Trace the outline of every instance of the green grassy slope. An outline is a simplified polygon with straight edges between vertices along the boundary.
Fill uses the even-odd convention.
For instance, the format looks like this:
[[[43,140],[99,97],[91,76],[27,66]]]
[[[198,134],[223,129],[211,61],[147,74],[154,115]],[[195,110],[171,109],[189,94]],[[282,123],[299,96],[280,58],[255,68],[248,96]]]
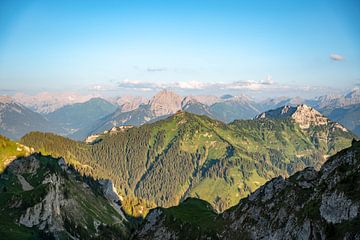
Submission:
[[[0,136],[0,174],[4,171],[5,167],[18,157],[23,156],[24,156],[30,153],[31,149],[27,147],[13,141],[1,135]]]

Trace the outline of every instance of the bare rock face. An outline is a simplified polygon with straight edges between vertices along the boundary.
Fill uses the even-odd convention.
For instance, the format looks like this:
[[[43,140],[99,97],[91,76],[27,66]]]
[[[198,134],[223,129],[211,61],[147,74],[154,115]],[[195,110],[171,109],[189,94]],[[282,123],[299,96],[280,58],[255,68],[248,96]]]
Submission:
[[[109,201],[114,209],[120,214],[125,221],[127,221],[127,220],[121,208],[121,201],[123,201],[123,199],[121,195],[119,195],[112,181],[107,179],[108,180],[99,180],[99,182],[102,186],[103,191],[104,195]]]
[[[328,222],[331,223],[340,223],[349,220],[353,219],[358,216],[359,212],[359,205],[353,202],[342,193],[335,192],[330,194],[323,194],[320,209],[321,216]]]
[[[60,212],[60,208],[66,204],[63,194],[61,190],[62,181],[59,177],[53,174],[46,178],[43,182],[43,184],[48,184],[48,190],[47,194],[43,200],[39,203],[34,206],[27,209],[25,214],[21,215],[19,222],[21,224],[28,227],[38,226],[41,231],[47,226],[51,227],[48,229],[53,232],[62,231],[63,229],[63,223]]]
[[[150,109],[156,117],[175,113],[179,110],[181,110],[181,105],[183,98],[175,93],[167,90],[163,90],[157,94],[149,101]]]
[[[295,112],[293,113],[291,117],[293,118],[296,123],[298,123],[301,128],[306,129],[310,127],[310,125],[316,125],[314,126],[324,125],[328,124],[331,121],[314,109],[304,104],[302,104],[297,107]]]
[[[12,162],[12,164],[8,167],[12,170],[11,171],[17,174],[22,174],[26,173],[31,174],[35,174],[40,166],[39,160],[34,156],[32,155],[28,157],[27,156],[26,161],[22,158],[16,160]]]

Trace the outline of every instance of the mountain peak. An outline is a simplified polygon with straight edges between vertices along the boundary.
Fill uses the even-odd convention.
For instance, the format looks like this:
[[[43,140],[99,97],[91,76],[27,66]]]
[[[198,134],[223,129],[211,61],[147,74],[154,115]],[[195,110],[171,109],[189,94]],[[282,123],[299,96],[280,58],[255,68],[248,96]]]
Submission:
[[[171,91],[165,89],[161,91],[154,96],[152,98],[149,102],[150,108],[152,112],[153,112],[155,116],[160,116],[165,115],[172,114],[181,109],[181,105],[183,98],[179,95]]]
[[[261,118],[278,119],[283,119],[290,118],[294,120],[295,122],[299,124],[300,128],[304,129],[308,129],[312,125],[318,126],[323,125],[330,123],[330,120],[313,108],[308,106],[305,104],[299,104],[301,105],[294,106],[286,105],[282,107],[262,113],[256,117],[257,119]],[[336,124],[336,127],[340,128],[344,131],[348,131],[339,124]]]

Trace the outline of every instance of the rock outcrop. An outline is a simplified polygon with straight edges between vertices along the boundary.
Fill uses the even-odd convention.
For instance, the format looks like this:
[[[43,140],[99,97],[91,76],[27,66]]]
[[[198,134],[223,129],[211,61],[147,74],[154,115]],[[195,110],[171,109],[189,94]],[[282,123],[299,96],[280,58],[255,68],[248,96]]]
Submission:
[[[323,115],[313,108],[308,106],[304,104],[302,104],[295,107],[288,105],[272,110],[267,111],[260,114],[255,118],[260,119],[264,118],[275,119],[291,119],[298,124],[299,124],[300,128],[304,129],[308,129],[312,126],[330,125],[333,127],[341,129],[343,131],[347,131],[347,129],[337,123],[331,121]]]
[[[124,238],[129,236],[130,224],[122,212],[120,199],[115,190],[111,181],[104,180],[100,183],[88,177],[83,177],[71,167],[66,164],[63,158],[57,159],[47,156],[46,157],[36,153],[29,156],[18,158],[9,164],[6,171],[0,175],[1,186],[0,191],[0,200],[3,204],[0,208],[0,216],[7,216],[5,224],[4,217],[0,217],[0,225],[6,224],[11,229],[8,233],[4,228],[0,227],[0,236],[6,239],[13,239],[11,233],[15,231],[26,239],[29,234],[32,238],[57,239],[92,239],[101,236],[107,239]]]

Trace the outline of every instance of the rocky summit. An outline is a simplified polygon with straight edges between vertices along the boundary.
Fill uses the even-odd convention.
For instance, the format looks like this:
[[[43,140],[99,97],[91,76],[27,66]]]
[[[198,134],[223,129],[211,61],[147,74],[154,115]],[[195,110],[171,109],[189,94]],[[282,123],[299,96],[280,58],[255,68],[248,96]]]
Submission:
[[[268,182],[245,199],[240,200],[239,204],[221,214],[215,214],[210,205],[203,201],[195,199],[189,199],[176,207],[164,209],[158,208],[150,212],[141,228],[136,233],[136,239],[349,239],[360,239],[360,142],[353,141],[352,146],[334,155],[317,171],[312,168],[307,168],[286,179],[282,177],[277,177]]]
[[[172,114],[178,112],[176,111],[181,110],[181,105],[183,98],[175,93],[167,90],[163,90],[154,96],[153,97],[149,102],[151,112],[153,113],[155,117]]]
[[[315,109],[304,104],[296,106],[292,106],[288,105],[272,110],[260,114],[255,118],[262,119],[260,118],[279,119],[291,118],[303,129],[307,129],[311,126],[318,126],[332,124],[334,127],[342,129],[343,131],[347,131],[346,128],[342,127],[340,124],[331,122],[331,121]]]

